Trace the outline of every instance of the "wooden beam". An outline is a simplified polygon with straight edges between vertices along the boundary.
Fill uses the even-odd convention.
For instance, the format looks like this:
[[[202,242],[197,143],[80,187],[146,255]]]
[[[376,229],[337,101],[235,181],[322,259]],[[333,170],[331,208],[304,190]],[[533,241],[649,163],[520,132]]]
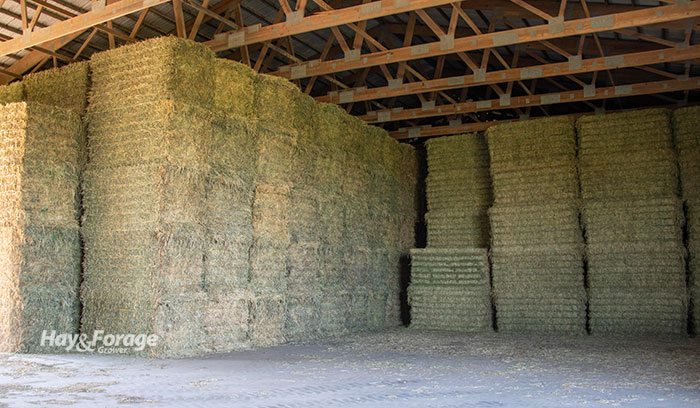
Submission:
[[[553,17],[549,14],[545,12],[523,0],[512,0],[510,1],[527,10],[534,15],[539,17],[547,21]]]
[[[693,1],[685,7],[670,6],[658,7],[613,15],[575,20],[564,22],[562,31],[557,32],[546,25],[542,25],[454,39],[451,47],[445,47],[441,41],[365,54],[353,61],[333,60],[324,62],[310,61],[300,64],[283,66],[273,74],[290,79],[295,79],[317,75],[329,74],[366,67],[433,57],[441,55],[544,40],[612,30],[700,16],[700,1]]]
[[[284,37],[338,26],[361,21],[373,19],[420,9],[449,4],[455,0],[412,0],[397,7],[393,1],[383,0],[339,9],[332,11],[321,12],[311,15],[293,23],[286,21],[281,23],[264,26],[252,26],[247,29],[222,33],[206,44],[216,52],[247,45],[273,40]]]
[[[477,10],[491,10],[500,9],[503,13],[504,17],[511,18],[531,18],[530,12],[515,4],[508,0],[470,0],[462,3],[463,8]],[[614,14],[649,8],[651,6],[645,6],[625,4],[611,4],[602,2],[589,4],[590,13],[594,16],[598,16],[610,14]],[[561,5],[555,1],[547,0],[528,0],[528,4],[538,9],[551,15],[560,15]],[[567,20],[584,18],[585,15],[577,3],[567,3],[564,14]],[[657,24],[659,28],[677,29],[682,30],[685,26],[685,22],[681,21],[671,21]],[[700,28],[700,24],[696,23],[696,29]]]
[[[188,39],[193,40],[195,39],[203,20],[205,16],[205,15],[204,11],[199,10],[197,15],[193,24],[190,30],[190,35],[189,33]],[[207,8],[209,4],[209,0],[203,0],[202,7]]]
[[[181,0],[172,0],[173,6],[174,20],[175,18],[177,36],[182,38],[186,38],[187,34],[186,32],[185,23]]]
[[[507,82],[526,79],[544,78],[585,73],[596,72],[603,70],[628,68],[654,64],[664,60],[669,62],[700,58],[700,45],[694,45],[684,49],[674,48],[612,56],[586,59],[582,59],[580,65],[567,62],[554,63],[487,72],[484,76],[483,81],[477,81],[474,75],[468,75],[448,77],[420,82],[405,83],[398,87],[356,88],[346,90],[342,99],[356,102],[417,94],[434,91],[440,91]],[[340,103],[340,94],[330,93],[315,99],[322,102]]]
[[[167,0],[122,0],[115,3],[108,5],[103,9],[98,11],[92,11],[54,24],[48,27],[34,31],[29,39],[19,37],[0,43],[0,56],[4,56],[34,46],[85,30],[92,27],[106,22],[144,9],[150,7],[167,2]]]
[[[40,51],[31,51],[6,69],[7,73],[5,76],[0,75],[0,84],[6,84],[13,79],[15,79],[15,75],[20,75],[20,76],[38,64],[44,62],[46,58],[46,54]],[[41,44],[41,47],[55,52],[81,35],[83,32],[77,32],[65,37],[54,40]]]
[[[500,105],[500,99],[470,102],[448,105],[439,105],[432,109],[406,109],[399,111],[372,111],[360,118],[369,123],[379,123],[392,121],[409,120],[431,117],[454,115],[476,112],[510,109],[525,107],[597,100],[653,94],[696,89],[700,88],[700,77],[692,77],[690,78],[641,83],[601,88],[596,88],[590,93],[583,90],[576,90],[545,94],[512,97],[509,104]]]

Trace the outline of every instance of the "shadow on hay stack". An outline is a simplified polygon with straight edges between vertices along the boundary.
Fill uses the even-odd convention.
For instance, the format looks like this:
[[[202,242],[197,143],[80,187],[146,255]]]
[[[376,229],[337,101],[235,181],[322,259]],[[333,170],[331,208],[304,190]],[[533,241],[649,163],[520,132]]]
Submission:
[[[45,352],[62,351],[41,345],[42,330],[77,334],[79,325],[80,307],[78,292],[80,277],[81,247],[79,233],[79,181],[81,168],[84,164],[84,135],[79,115],[66,110],[32,103],[12,103],[0,107],[0,165],[2,181],[0,192],[0,273],[0,351]]]
[[[678,156],[682,193],[685,203],[688,235],[687,240],[687,246],[689,253],[689,261],[691,305],[691,328],[696,335],[700,330],[700,185],[700,107],[688,107],[675,110],[672,117],[674,137]]]
[[[576,138],[573,120],[568,116],[502,124],[490,128],[487,132],[494,192],[494,205],[490,210],[492,254],[492,278],[498,330],[502,332],[527,332],[584,334],[586,320],[582,236],[579,224],[578,187],[576,168]]]
[[[682,229],[683,217],[682,204],[678,196],[678,175],[676,155],[673,149],[669,110],[645,110],[634,112],[585,117],[578,120],[580,181],[583,200],[582,218],[585,228],[588,271],[590,329],[592,334],[608,333],[681,334],[686,332],[686,279]]]

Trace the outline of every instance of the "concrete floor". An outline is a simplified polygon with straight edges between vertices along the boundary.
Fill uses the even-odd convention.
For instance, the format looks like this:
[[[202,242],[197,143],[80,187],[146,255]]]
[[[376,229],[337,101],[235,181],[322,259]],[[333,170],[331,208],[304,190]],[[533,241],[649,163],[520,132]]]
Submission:
[[[700,339],[631,340],[588,337],[550,338],[516,337],[495,334],[481,336],[420,332],[408,329],[397,329],[381,333],[359,334],[308,346],[285,346],[192,359],[172,360],[146,360],[123,356],[73,354],[63,355],[24,355],[0,354],[0,406],[61,406],[90,407],[137,405],[141,407],[319,407],[342,406],[385,407],[591,407],[602,406],[639,407],[700,407]]]

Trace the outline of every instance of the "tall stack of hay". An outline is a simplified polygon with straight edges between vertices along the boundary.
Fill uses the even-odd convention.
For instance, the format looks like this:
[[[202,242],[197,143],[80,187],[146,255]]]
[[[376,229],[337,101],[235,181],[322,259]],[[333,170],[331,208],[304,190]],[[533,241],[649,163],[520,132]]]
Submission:
[[[676,156],[673,147],[669,111],[658,109],[580,118],[577,123],[580,144],[579,157],[581,191],[584,202],[582,215],[587,243],[590,329],[593,334],[603,333],[678,334],[686,332],[686,279],[682,229],[683,214],[681,201],[678,197],[678,176]]]
[[[303,340],[386,326],[387,321],[399,323],[399,299],[387,291],[400,292],[399,259],[413,246],[417,161],[412,147],[395,142],[381,129],[370,127],[334,106],[319,105],[284,79],[259,75],[237,63],[218,60],[201,44],[173,38],[160,38],[93,55],[91,62],[93,82],[87,114],[89,122],[89,164],[85,173],[83,231],[85,243],[85,278],[80,291],[85,305],[81,330],[90,335],[95,329],[115,334],[158,334],[159,344],[145,352],[160,356],[182,356]]]
[[[700,330],[700,107],[688,107],[673,111],[673,132],[678,156],[682,193],[682,197],[685,203],[688,237],[687,235],[687,246],[689,253],[689,260],[691,307],[691,327],[696,335]]]
[[[252,293],[250,313],[250,334],[252,345],[268,345],[282,343],[285,339],[285,314],[287,299],[288,249],[291,243],[289,223],[290,222],[292,179],[295,149],[299,135],[296,124],[289,118],[296,118],[294,110],[298,107],[295,97],[299,91],[290,83],[280,78],[263,75],[255,79],[255,109],[258,120],[257,124],[255,184],[253,212],[253,244],[250,254],[250,286]]]
[[[417,183],[419,171],[417,153],[411,145],[397,143],[381,134],[379,137],[385,140],[385,151],[393,152],[398,146],[398,154],[385,154],[385,158],[391,158],[393,164],[388,167],[396,178],[397,184],[396,206],[394,215],[398,215],[399,233],[399,248],[395,247],[391,233],[386,234],[386,247],[395,249],[389,259],[389,263],[386,267],[388,278],[387,286],[388,292],[386,321],[389,326],[403,324],[408,311],[401,310],[407,296],[406,289],[410,274],[410,256],[409,251],[416,246],[416,231],[418,200]],[[399,268],[396,267],[398,261]]]
[[[196,354],[207,347],[204,314],[207,299],[204,261],[206,252],[207,184],[213,130],[210,93],[214,86],[213,53],[201,45],[168,37],[148,41],[92,55],[92,86],[88,110],[89,162],[84,175],[84,199],[83,232],[85,251],[84,279],[81,292],[83,303],[82,331],[91,334],[95,329],[115,334],[142,333],[159,335],[158,345],[146,352],[163,356],[179,356]]]
[[[586,315],[582,247],[583,240],[579,224],[578,185],[576,166],[576,137],[573,119],[564,117],[501,124],[490,128],[487,132],[494,192],[494,205],[490,210],[492,254],[492,277],[498,329],[503,332],[531,332],[580,334],[585,332]]]
[[[0,190],[0,313],[0,350],[7,352],[34,352],[61,351],[41,345],[42,331],[59,333],[78,333],[80,310],[78,291],[80,279],[81,246],[79,232],[79,184],[80,170],[84,163],[84,140],[80,116],[67,110],[33,103],[12,103],[0,107],[0,176],[2,183]]]
[[[489,267],[487,250],[483,248],[426,248],[411,250],[411,283],[409,289],[409,300],[411,307],[411,327],[423,329],[472,332],[484,331],[492,328],[492,312],[489,279]]]
[[[426,215],[428,248],[411,250],[411,277],[408,298],[411,309],[411,327],[440,330],[467,331],[481,331],[491,327],[491,310],[488,261],[485,249],[488,245],[488,224],[487,211],[492,199],[489,171],[488,148],[483,134],[467,134],[463,135],[430,139],[426,142],[428,173],[426,181],[426,190],[428,211]]]
[[[253,243],[253,203],[254,197],[256,121],[252,119],[254,96],[253,88],[256,74],[249,68],[229,60],[215,59],[214,64],[215,83],[214,104],[216,113],[212,125],[212,136],[209,160],[209,171],[206,184],[205,247],[203,287],[208,297],[204,313],[204,332],[207,338],[206,351],[223,352],[244,348],[250,345],[249,332],[249,312],[251,299],[249,290],[250,270],[249,254]]]
[[[488,148],[483,134],[466,134],[464,135],[436,138],[431,139],[426,142],[428,173],[426,181],[426,190],[428,211],[426,217],[428,240],[428,247],[467,247],[484,248],[488,246],[489,237],[487,212],[492,200]]]

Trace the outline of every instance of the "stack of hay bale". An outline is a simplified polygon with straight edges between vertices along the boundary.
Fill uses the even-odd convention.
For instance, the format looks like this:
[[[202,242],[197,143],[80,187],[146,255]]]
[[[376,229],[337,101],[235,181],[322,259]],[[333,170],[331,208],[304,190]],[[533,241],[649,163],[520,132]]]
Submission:
[[[209,172],[206,185],[205,249],[203,286],[207,296],[204,320],[204,332],[207,338],[207,351],[226,352],[249,346],[248,330],[249,308],[249,253],[253,238],[252,213],[254,195],[255,159],[254,147],[256,122],[252,119],[254,94],[252,90],[256,74],[250,68],[229,60],[217,59],[214,63],[216,85],[214,99],[217,112],[212,124],[213,129],[209,162]]]
[[[492,277],[498,329],[503,332],[526,332],[580,334],[585,333],[586,313],[582,245],[583,240],[579,225],[578,184],[575,162],[576,158],[576,138],[573,120],[565,117],[559,117],[501,124],[490,128],[487,132],[494,192],[494,206],[490,209],[492,256]]]
[[[298,134],[295,124],[290,121],[290,117],[294,117],[294,109],[297,107],[295,97],[299,91],[290,83],[282,79],[265,75],[256,77],[255,88],[255,109],[257,113],[256,168],[253,214],[253,244],[250,254],[250,286],[252,293],[249,334],[253,345],[266,345],[282,343],[285,339],[285,316],[287,292],[288,249],[291,243],[289,226],[290,218],[293,163]]]
[[[0,177],[2,181],[0,191],[0,312],[0,352],[53,352],[62,350],[41,345],[42,331],[73,334],[78,332],[80,309],[78,290],[80,281],[81,247],[79,232],[79,179],[84,160],[84,136],[80,118],[77,114],[63,109],[30,103],[12,103],[0,107]]]
[[[84,280],[82,286],[83,309],[82,330],[89,335],[95,330],[103,330],[107,333],[157,334],[159,338],[158,344],[146,352],[164,356],[194,355],[205,348],[204,312],[208,297],[203,287],[206,238],[207,183],[212,133],[211,90],[214,86],[213,53],[201,45],[168,37],[140,43],[92,55],[92,86],[88,110],[89,126],[89,163],[84,175],[84,200],[83,233],[85,248]]]
[[[700,189],[700,107],[688,107],[675,110],[673,114],[673,132],[678,156],[682,193],[682,197],[685,202],[688,235],[687,246],[689,253],[689,260],[691,307],[692,314],[691,318],[692,328],[696,334],[700,331]]]
[[[386,321],[389,326],[403,324],[408,312],[401,309],[407,298],[406,288],[410,279],[410,250],[416,246],[415,235],[418,203],[417,199],[418,162],[415,149],[409,144],[398,144],[399,154],[391,154],[396,148],[394,140],[383,137],[389,142],[385,144],[390,153],[384,156],[388,158],[393,158],[393,164],[388,166],[391,171],[389,176],[398,181],[397,188],[395,214],[398,214],[399,233],[398,238],[400,244],[397,249],[394,242],[386,240],[386,248],[396,248],[390,252],[389,263],[385,268],[388,272],[387,290],[388,291]],[[390,231],[384,234],[389,239],[395,239]]]
[[[408,296],[411,307],[411,327],[423,329],[473,332],[484,331],[492,328],[492,312],[489,279],[489,268],[487,250],[482,248],[427,248],[411,250],[411,283]]]
[[[488,216],[487,211],[492,199],[489,163],[488,148],[483,134],[467,134],[463,135],[429,139],[426,143],[428,167],[428,175],[426,179],[426,190],[428,211],[426,217],[428,240],[428,247],[467,247],[484,248],[488,246]]]
[[[682,229],[683,214],[681,202],[678,197],[678,176],[676,156],[673,148],[669,111],[660,109],[587,117],[578,119],[580,183],[584,202],[582,215],[587,243],[590,329],[592,333],[645,334],[678,334],[686,332],[686,279]]]
[[[159,345],[147,351],[158,356],[179,356],[299,341],[386,326],[387,314],[399,315],[387,297],[388,285],[399,286],[399,258],[413,243],[416,159],[410,146],[400,145],[380,129],[370,127],[336,107],[320,106],[285,79],[260,75],[237,63],[216,60],[211,52],[200,44],[172,38],[160,38],[92,56],[93,82],[89,107],[90,160],[84,191],[85,280],[81,291],[85,302],[83,329],[87,334],[98,328],[108,333],[154,333],[160,337]]]
[[[432,139],[426,142],[428,169],[426,188],[428,211],[426,218],[429,249],[411,249],[411,280],[408,292],[408,298],[411,309],[411,326],[417,328],[459,331],[480,331],[491,327],[491,311],[488,262],[485,249],[488,244],[487,210],[491,200],[488,150],[483,134],[468,134]]]

